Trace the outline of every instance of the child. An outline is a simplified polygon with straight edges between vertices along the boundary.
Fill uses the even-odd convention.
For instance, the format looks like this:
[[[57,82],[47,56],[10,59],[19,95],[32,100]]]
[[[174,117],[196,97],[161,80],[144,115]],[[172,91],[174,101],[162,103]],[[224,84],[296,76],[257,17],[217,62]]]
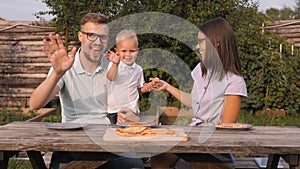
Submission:
[[[155,82],[145,83],[143,73],[142,67],[135,63],[138,53],[138,41],[136,33],[132,30],[123,30],[117,35],[116,40],[116,47],[115,49],[116,53],[109,51],[107,53],[107,59],[111,61],[108,66],[107,78],[109,79],[108,86],[108,118],[110,119],[112,124],[117,123],[117,113],[120,109],[124,107],[129,108],[135,113],[139,113],[138,101],[139,97],[139,92],[151,92],[153,88],[152,85]]]

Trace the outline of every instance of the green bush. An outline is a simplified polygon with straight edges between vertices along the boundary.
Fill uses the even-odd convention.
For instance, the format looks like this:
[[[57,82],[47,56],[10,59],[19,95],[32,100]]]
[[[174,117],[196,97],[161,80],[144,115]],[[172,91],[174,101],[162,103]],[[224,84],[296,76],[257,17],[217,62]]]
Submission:
[[[10,158],[8,165],[8,169],[32,169],[32,168],[31,164],[29,160],[19,160],[15,158]]]
[[[47,116],[49,117],[44,117],[42,120],[42,122],[46,122],[59,123],[61,122],[61,117],[62,119],[61,114],[61,107],[59,106],[57,107],[56,108],[56,113],[53,115]]]
[[[298,114],[289,115],[285,116],[273,116],[271,117],[266,114],[252,115],[254,114],[244,111],[242,111],[239,116],[239,117],[238,121],[241,123],[245,123],[254,125],[255,126],[295,126],[300,127],[300,122],[299,124],[300,119],[300,115]]]
[[[292,114],[299,113],[300,109],[300,97],[299,68],[300,58],[297,54],[292,56],[289,48],[292,45],[277,37],[274,35],[268,35],[268,37],[272,36],[275,38],[262,39],[262,42],[266,42],[263,50],[256,56],[250,55],[244,56],[242,61],[244,66],[244,77],[246,81],[247,85],[248,93],[248,98],[244,99],[243,108],[248,111],[254,114],[255,112],[269,108],[270,109],[283,109],[287,110],[288,114]],[[278,44],[282,43],[284,47],[282,50],[286,52],[280,53],[278,52],[278,48],[275,47],[274,44]]]
[[[24,114],[23,110],[20,108],[14,109],[2,108],[4,109],[0,109],[0,125],[2,125],[15,121],[25,121],[35,116],[36,116],[36,111],[29,111],[28,114]]]

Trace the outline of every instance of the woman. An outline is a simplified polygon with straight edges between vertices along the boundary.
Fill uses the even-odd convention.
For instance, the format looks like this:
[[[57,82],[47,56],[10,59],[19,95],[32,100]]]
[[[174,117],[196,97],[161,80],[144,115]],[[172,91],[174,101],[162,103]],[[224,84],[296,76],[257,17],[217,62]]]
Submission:
[[[205,125],[218,122],[227,123],[237,122],[238,117],[240,110],[242,98],[247,96],[246,84],[242,76],[241,66],[233,30],[229,23],[224,18],[215,18],[202,24],[198,33],[198,40],[197,49],[199,50],[201,57],[201,62],[194,69],[191,74],[194,81],[193,88],[190,94],[183,92],[164,81],[160,81],[160,90],[165,90],[169,92],[180,101],[187,106],[192,107],[194,113],[194,117],[190,125],[193,126]],[[152,162],[153,168],[164,168],[168,167],[183,168],[193,168],[190,164],[172,154],[163,154],[152,158]],[[198,158],[216,160],[216,162],[233,162],[232,156],[228,154],[227,155],[213,154],[208,154]],[[212,167],[213,163],[206,163],[204,167]],[[162,161],[170,161],[170,164],[161,164]],[[216,165],[215,168],[219,168]]]

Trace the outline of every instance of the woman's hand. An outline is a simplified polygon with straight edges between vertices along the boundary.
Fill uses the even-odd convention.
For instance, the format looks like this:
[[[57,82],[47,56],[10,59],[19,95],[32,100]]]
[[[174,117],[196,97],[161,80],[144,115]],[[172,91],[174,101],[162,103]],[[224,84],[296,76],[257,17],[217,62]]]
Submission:
[[[159,79],[160,78],[155,77],[157,78],[150,78],[150,80],[152,84],[154,90],[167,90],[167,88],[169,85],[168,83],[164,81]]]
[[[60,75],[64,74],[67,70],[71,68],[74,62],[76,52],[76,48],[74,47],[72,48],[70,57],[69,55],[68,57],[67,51],[62,41],[60,36],[57,33],[56,36],[56,40],[55,37],[51,34],[49,34],[49,39],[50,37],[51,44],[45,39],[43,40],[44,44],[44,47],[42,48],[43,52],[47,55],[53,67],[55,72]]]

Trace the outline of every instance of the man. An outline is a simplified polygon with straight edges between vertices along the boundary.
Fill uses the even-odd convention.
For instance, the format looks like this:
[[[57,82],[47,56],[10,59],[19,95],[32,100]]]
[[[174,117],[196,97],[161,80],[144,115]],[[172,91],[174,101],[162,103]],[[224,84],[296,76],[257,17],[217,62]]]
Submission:
[[[67,51],[59,35],[55,37],[51,34],[49,36],[51,44],[46,40],[43,40],[44,44],[43,51],[48,57],[52,66],[46,79],[36,88],[31,97],[29,103],[31,109],[39,109],[49,102],[53,97],[59,93],[62,110],[62,122],[72,122],[88,124],[88,123],[101,124],[109,124],[109,119],[106,117],[107,113],[107,93],[106,89],[107,81],[106,75],[108,62],[103,55],[109,42],[109,33],[108,20],[106,16],[98,13],[87,13],[82,19],[80,25],[80,30],[78,33],[78,38],[81,43],[81,47],[76,51],[75,47],[70,51],[70,56],[68,56]],[[75,159],[80,154],[76,153],[66,153],[54,152],[51,161],[50,168],[59,168],[61,160],[66,163]],[[143,167],[142,163],[140,159],[134,159],[130,160],[121,157],[110,161],[105,167],[112,168],[109,164],[114,164],[111,166],[124,166],[124,168],[139,167]],[[130,121],[137,121],[140,119],[130,111],[125,114],[119,113],[118,120],[119,122]]]

